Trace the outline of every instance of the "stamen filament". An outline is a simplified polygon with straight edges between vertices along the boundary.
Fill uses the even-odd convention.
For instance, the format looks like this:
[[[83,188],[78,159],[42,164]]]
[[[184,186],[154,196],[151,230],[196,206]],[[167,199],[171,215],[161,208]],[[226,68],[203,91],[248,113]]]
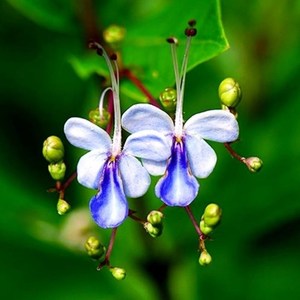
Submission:
[[[172,58],[174,70],[176,86],[177,99],[176,103],[175,122],[175,134],[177,137],[181,137],[182,133],[182,123],[183,125],[182,112],[182,101],[181,92],[180,75],[179,71],[177,54],[176,50],[176,46],[175,39],[173,43],[171,43],[171,48]]]
[[[115,72],[110,75],[115,78],[115,86],[111,86],[113,87],[113,91],[114,111],[114,126],[113,145],[112,154],[115,155],[119,154],[121,150],[122,137],[121,135],[122,131],[121,126],[121,111],[120,107],[119,88],[119,73],[118,66],[116,60],[114,60]]]
[[[99,100],[99,113],[100,117],[103,117],[103,105],[104,99],[106,94],[109,90],[112,91],[112,88],[111,87],[107,87],[102,93]]]
[[[188,36],[184,55],[180,73],[179,75],[178,61],[176,51],[176,47],[175,43],[171,44],[172,56],[174,68],[175,78],[176,81],[177,99],[175,117],[175,135],[180,138],[182,136],[183,122],[183,104],[184,90],[186,74],[187,66],[188,62],[189,48],[190,50],[191,40],[192,36]]]
[[[120,153],[121,149],[121,144],[122,140],[121,135],[121,114],[120,110],[119,87],[119,72],[115,55],[111,60],[109,57],[103,47],[99,44],[94,42],[91,47],[96,47],[99,51],[101,55],[105,58],[109,71],[111,80],[112,87],[108,88],[103,92],[102,96],[106,93],[109,89],[113,92],[114,112],[114,128],[112,148],[112,156],[116,156]],[[114,63],[114,69],[111,61],[112,59]],[[100,111],[100,105],[99,108]]]

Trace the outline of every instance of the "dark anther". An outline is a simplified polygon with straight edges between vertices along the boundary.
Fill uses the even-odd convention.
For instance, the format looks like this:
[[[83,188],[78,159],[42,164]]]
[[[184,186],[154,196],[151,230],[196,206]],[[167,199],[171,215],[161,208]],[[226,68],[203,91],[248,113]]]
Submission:
[[[97,51],[96,51],[99,56],[103,56],[103,49],[102,48],[98,48]]]
[[[88,44],[88,47],[91,49],[97,50],[96,51],[99,56],[101,56],[103,55],[103,49],[102,49],[101,45],[94,41],[90,41]]]
[[[188,23],[189,26],[194,27],[196,24],[196,20],[192,19],[194,20],[190,20]]]
[[[185,35],[189,37],[189,36],[192,37],[196,35],[197,33],[197,32],[196,28],[187,28],[185,31]]]
[[[113,52],[110,56],[110,59],[113,60],[117,60],[117,55],[114,53]]]
[[[88,48],[93,49],[97,49],[97,45],[96,42],[92,41],[89,41],[88,46]]]
[[[177,44],[178,42],[176,38],[172,37],[168,38],[167,37],[166,41],[171,44]]]

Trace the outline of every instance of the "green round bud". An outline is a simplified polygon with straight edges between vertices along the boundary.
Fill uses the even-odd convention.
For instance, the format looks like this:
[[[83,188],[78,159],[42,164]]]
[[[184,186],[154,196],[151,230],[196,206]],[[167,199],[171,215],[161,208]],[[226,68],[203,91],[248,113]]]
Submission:
[[[203,216],[202,217],[202,218],[207,226],[213,227],[217,225],[220,221],[222,213],[222,211],[220,207],[216,204],[212,203],[206,206]]]
[[[149,233],[149,235],[155,238],[160,236],[162,233],[163,227],[161,223],[160,226],[153,226],[150,222],[146,222],[144,225],[145,230]]]
[[[213,228],[205,224],[204,220],[201,220],[200,223],[200,229],[203,234],[207,235],[213,231]]]
[[[125,279],[126,275],[126,273],[125,269],[117,267],[112,267],[111,266],[110,271],[114,277],[114,278],[118,280],[122,280]]]
[[[93,123],[100,127],[105,129],[107,126],[110,120],[111,116],[109,112],[105,109],[103,107],[102,111],[102,115],[100,115],[99,108],[92,110],[89,112],[89,120]]]
[[[246,164],[248,168],[251,172],[256,172],[260,171],[263,165],[263,161],[260,158],[256,157],[250,157],[244,160],[244,161]]]
[[[239,84],[232,78],[226,78],[220,83],[218,91],[221,102],[223,104],[228,107],[236,107],[239,103],[241,99],[242,95],[242,93]]]
[[[124,39],[126,32],[125,28],[115,25],[111,25],[104,30],[103,33],[104,40],[108,43],[118,43],[122,41]]]
[[[203,250],[200,255],[199,259],[199,263],[201,266],[205,266],[211,263],[212,259],[211,255],[206,251],[208,250]]]
[[[85,244],[85,248],[89,256],[94,259],[99,259],[102,257],[106,250],[105,248],[96,237],[92,236],[90,236],[87,240]]]
[[[67,202],[63,199],[59,199],[57,203],[57,211],[59,215],[63,215],[69,211],[71,206],[70,206],[68,202]]]
[[[174,112],[176,108],[177,97],[177,93],[175,89],[173,88],[167,88],[160,94],[159,98],[163,107],[169,112]]]
[[[65,175],[66,170],[66,166],[64,162],[62,161],[57,163],[52,163],[48,165],[48,170],[51,176],[54,180],[63,180]]]
[[[150,212],[147,217],[147,221],[151,223],[151,224],[155,226],[160,225],[161,225],[163,217],[163,213],[159,211],[154,210]]]
[[[42,151],[43,155],[47,161],[51,163],[55,163],[60,161],[63,159],[64,155],[64,146],[60,138],[56,136],[49,136],[44,142]]]

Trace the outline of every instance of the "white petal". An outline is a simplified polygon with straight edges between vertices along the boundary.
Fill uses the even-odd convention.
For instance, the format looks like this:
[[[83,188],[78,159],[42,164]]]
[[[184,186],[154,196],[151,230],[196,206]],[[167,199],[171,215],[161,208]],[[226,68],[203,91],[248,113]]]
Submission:
[[[193,175],[199,178],[204,178],[208,177],[213,170],[217,161],[217,157],[214,151],[203,139],[198,136],[194,136],[186,135],[185,144],[186,142],[187,153],[190,167]]]
[[[75,117],[67,120],[64,126],[64,131],[66,136],[70,143],[79,148],[87,150],[93,150],[97,149],[105,151],[109,150],[112,142],[110,137],[106,131],[96,125],[85,119],[81,118],[75,118]]]
[[[145,194],[150,184],[150,177],[147,171],[135,157],[127,155],[123,155],[120,159],[119,164],[119,168],[123,184],[124,191],[126,196],[130,197],[135,198],[139,197]]]
[[[166,136],[159,132],[152,130],[144,130],[132,134],[128,137],[124,145],[123,152],[131,155],[145,159],[148,159],[156,161],[163,161],[169,158],[171,154],[171,146],[172,140],[171,136]]]
[[[163,161],[157,161],[142,159],[142,163],[143,165],[146,169],[151,175],[156,176],[162,175],[165,173],[167,165],[167,160]]]
[[[174,124],[172,120],[169,115],[160,109],[152,105],[148,104],[136,104],[131,107],[123,114],[122,119],[122,125],[125,130],[132,133],[143,130],[154,130],[158,131],[162,133],[170,133],[174,131]]]
[[[234,116],[230,112],[222,110],[212,110],[197,114],[193,116],[185,123],[184,128],[187,134],[192,135],[200,135],[203,139],[207,139],[212,141],[221,142],[230,142],[235,141],[238,137],[239,131],[238,124]]]
[[[78,175],[77,176],[78,182],[84,186],[90,188],[97,189],[99,188],[99,184],[102,173],[103,167],[109,155],[98,150],[94,150],[89,152],[80,158],[80,159],[77,166],[77,171]]]

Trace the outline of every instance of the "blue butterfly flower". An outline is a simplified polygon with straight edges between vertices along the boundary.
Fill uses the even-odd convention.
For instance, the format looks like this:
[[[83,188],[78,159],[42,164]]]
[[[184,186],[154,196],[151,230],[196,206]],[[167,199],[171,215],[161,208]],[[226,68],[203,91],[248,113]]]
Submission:
[[[130,136],[126,141],[122,150],[121,141],[121,124],[119,92],[119,83],[118,72],[115,73],[109,58],[102,47],[98,44],[94,44],[105,58],[108,65],[111,77],[112,86],[104,91],[100,99],[99,110],[101,114],[102,108],[102,102],[105,94],[108,90],[112,91],[114,103],[114,133],[112,139],[108,133],[96,125],[87,120],[75,117],[71,118],[65,123],[64,130],[66,136],[70,143],[75,146],[90,151],[84,155],[80,159],[77,166],[77,178],[80,184],[86,187],[98,190],[98,193],[90,200],[90,208],[91,214],[95,222],[102,228],[113,228],[119,226],[125,219],[128,215],[128,206],[127,197],[137,198],[145,194],[150,184],[150,177],[147,171],[135,156],[147,159],[153,158],[157,160],[165,159],[170,156],[170,152],[164,140],[156,131],[149,131],[148,137],[142,136],[138,133]],[[117,67],[115,60],[113,60],[116,71]]]
[[[123,114],[122,121],[123,128],[129,132],[134,134],[139,133],[142,141],[144,136],[145,142],[149,139],[148,135],[155,130],[165,144],[168,149],[164,150],[170,152],[170,157],[167,159],[159,159],[152,157],[146,159],[142,157],[142,163],[151,175],[165,175],[159,179],[155,188],[156,196],[162,200],[167,206],[188,206],[196,197],[199,190],[199,184],[195,177],[202,178],[208,177],[214,169],[217,159],[216,153],[205,140],[208,140],[222,143],[235,141],[238,137],[239,131],[238,124],[235,118],[229,111],[221,110],[212,110],[196,114],[184,123],[183,118],[183,99],[185,78],[187,66],[188,54],[192,36],[196,34],[196,30],[193,28],[186,30],[187,40],[187,44],[181,71],[181,75],[179,72],[176,51],[176,38],[167,39],[171,44],[172,55],[175,73],[177,96],[177,100],[175,118],[174,122],[169,115],[160,109],[149,104],[137,104],[132,106]]]

